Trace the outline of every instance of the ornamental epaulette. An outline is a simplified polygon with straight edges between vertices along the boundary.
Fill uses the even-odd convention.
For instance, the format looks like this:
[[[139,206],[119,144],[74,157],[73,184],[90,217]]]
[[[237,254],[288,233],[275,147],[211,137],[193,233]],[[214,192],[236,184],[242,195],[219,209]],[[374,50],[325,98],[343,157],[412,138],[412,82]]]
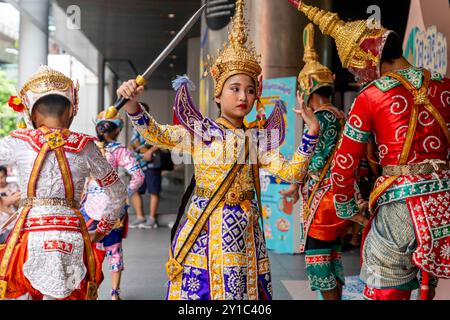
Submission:
[[[89,141],[94,141],[97,139],[95,137],[85,134],[73,132],[67,130],[63,136],[65,142],[63,147],[64,151],[68,152],[77,153],[81,152],[86,146]],[[42,131],[34,129],[18,129],[20,130],[15,130],[10,133],[10,136],[22,140],[26,142],[38,153],[46,141],[45,135]]]

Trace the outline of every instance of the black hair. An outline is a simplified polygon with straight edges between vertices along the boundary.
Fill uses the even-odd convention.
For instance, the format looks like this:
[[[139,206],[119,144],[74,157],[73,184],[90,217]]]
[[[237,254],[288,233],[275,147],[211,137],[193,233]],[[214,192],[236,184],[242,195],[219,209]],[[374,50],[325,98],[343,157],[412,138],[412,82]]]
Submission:
[[[392,33],[391,32],[386,40],[382,53],[381,62],[380,61],[381,64],[385,62],[391,63],[395,60],[401,58],[403,55],[403,45],[401,40],[397,33],[393,32]]]
[[[70,101],[66,98],[62,96],[54,94],[51,94],[38,99],[34,106],[33,111],[35,110],[44,116],[57,117],[61,117],[68,108],[70,108]]]
[[[96,126],[96,130],[97,136],[100,142],[105,142],[106,140],[104,136],[105,134],[114,132],[118,127],[115,123],[107,121],[100,121]]]
[[[7,168],[4,166],[0,166],[0,172],[4,172],[5,175],[7,175]]]
[[[333,92],[333,87],[326,85],[328,86],[323,86],[314,91],[313,93],[315,93],[321,96],[326,98],[330,98],[332,96]]]

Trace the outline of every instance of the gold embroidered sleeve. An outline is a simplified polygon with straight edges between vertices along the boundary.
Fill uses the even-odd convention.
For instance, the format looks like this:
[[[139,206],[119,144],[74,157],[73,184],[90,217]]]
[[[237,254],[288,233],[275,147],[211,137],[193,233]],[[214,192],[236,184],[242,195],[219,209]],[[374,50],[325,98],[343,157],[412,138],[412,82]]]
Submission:
[[[192,136],[185,128],[180,125],[160,125],[154,118],[144,111],[142,110],[134,114],[127,114],[133,125],[142,137],[150,144],[166,149],[173,150],[184,153],[192,154]]]
[[[272,150],[267,152],[260,153],[259,158],[261,168],[266,170],[280,179],[290,183],[297,183],[301,182],[307,173],[308,167],[318,141],[317,137],[304,134],[303,137],[302,142],[294,154],[292,159],[289,161],[281,154],[279,149]]]

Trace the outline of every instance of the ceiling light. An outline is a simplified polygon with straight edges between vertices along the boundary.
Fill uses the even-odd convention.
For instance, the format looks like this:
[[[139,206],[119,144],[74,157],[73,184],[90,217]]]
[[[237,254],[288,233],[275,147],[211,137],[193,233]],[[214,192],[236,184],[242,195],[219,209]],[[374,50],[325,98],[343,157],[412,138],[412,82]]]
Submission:
[[[174,19],[176,15],[173,13],[169,13],[168,16],[168,18],[173,19]]]
[[[172,63],[170,63],[169,66],[170,68],[174,68],[174,64]]]
[[[174,36],[175,34],[176,36],[176,31],[175,30],[171,30],[170,32],[169,30],[170,35]]]

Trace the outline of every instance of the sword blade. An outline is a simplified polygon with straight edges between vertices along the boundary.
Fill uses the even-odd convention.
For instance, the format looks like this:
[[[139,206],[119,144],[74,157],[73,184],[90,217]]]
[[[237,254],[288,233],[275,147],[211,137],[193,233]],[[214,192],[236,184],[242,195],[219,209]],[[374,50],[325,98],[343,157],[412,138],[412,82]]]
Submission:
[[[18,212],[16,212],[10,216],[4,223],[0,228],[0,232],[1,231],[4,229],[10,224],[14,221],[18,214]]]
[[[147,79],[170,53],[184,37],[186,35],[201,16],[203,11],[206,6],[206,2],[190,19],[183,27],[168,45],[147,69],[142,75],[143,77]]]

